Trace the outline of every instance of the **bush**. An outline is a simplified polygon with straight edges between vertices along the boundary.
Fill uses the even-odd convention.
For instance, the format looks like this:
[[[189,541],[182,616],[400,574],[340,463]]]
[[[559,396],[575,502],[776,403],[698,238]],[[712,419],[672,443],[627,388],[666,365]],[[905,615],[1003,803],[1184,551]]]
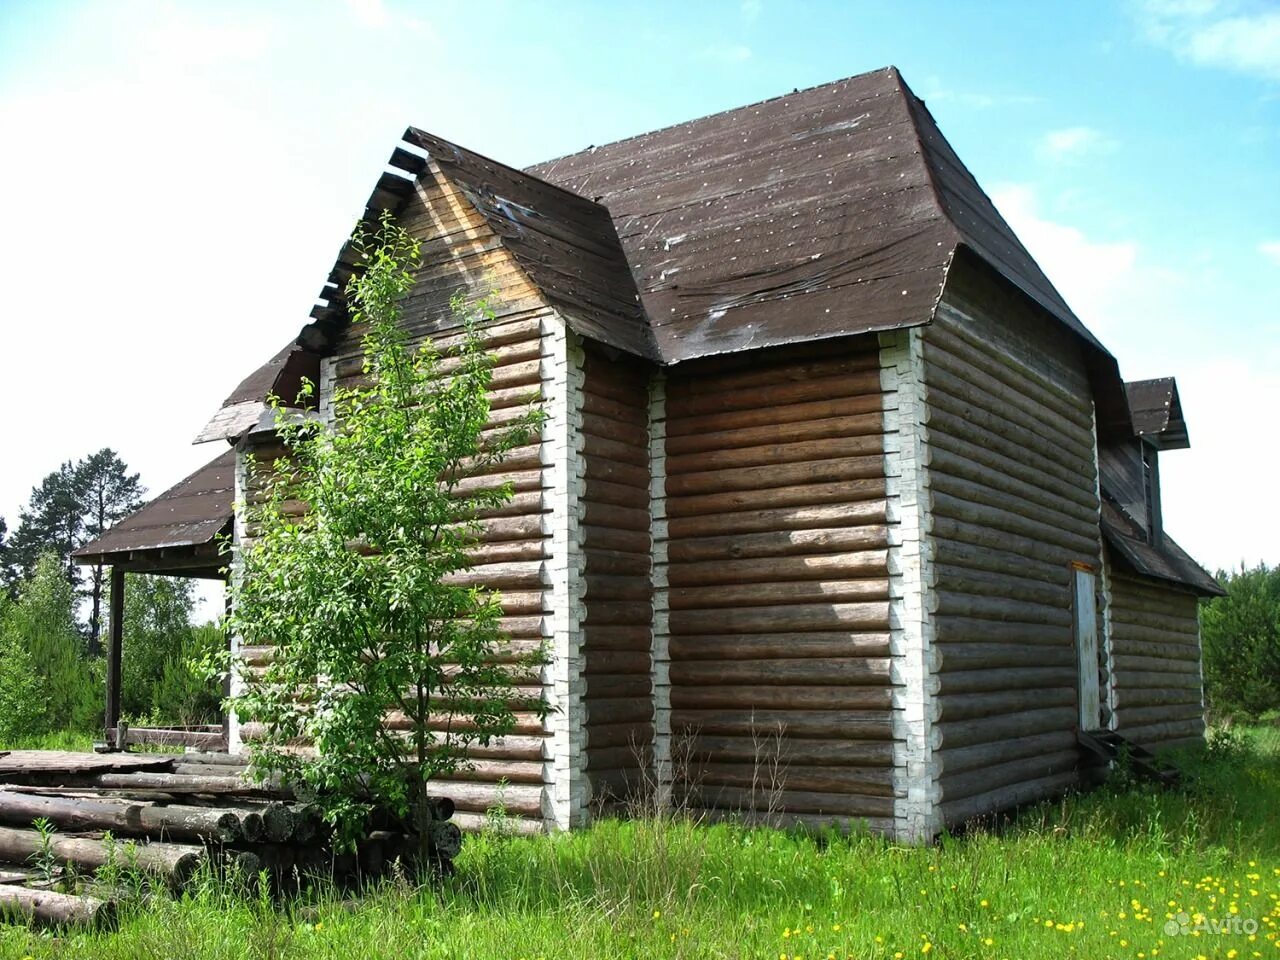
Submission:
[[[1203,607],[1201,618],[1206,695],[1213,713],[1220,717],[1255,719],[1267,711],[1280,706],[1280,568],[1259,567],[1217,575],[1227,590],[1226,596],[1213,599]]]

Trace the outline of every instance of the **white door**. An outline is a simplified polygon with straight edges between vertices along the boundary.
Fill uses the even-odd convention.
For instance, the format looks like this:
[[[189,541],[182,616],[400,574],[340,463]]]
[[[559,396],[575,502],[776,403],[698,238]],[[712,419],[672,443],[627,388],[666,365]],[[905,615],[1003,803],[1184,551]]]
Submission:
[[[1101,727],[1096,596],[1096,577],[1094,571],[1074,565],[1073,570],[1073,598],[1074,626],[1078,665],[1078,685],[1079,727],[1083,730],[1097,730]]]

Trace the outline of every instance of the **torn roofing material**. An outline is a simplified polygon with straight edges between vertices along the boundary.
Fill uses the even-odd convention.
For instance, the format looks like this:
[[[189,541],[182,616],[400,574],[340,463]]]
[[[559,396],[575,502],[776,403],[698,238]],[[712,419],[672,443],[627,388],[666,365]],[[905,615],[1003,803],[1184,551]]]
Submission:
[[[112,562],[114,557],[136,551],[183,547],[195,547],[211,544],[220,532],[229,528],[233,513],[235,460],[235,449],[229,448],[213,460],[121,521],[98,539],[76,550],[73,555],[79,563]]]
[[[1135,434],[1150,439],[1160,449],[1185,449],[1190,446],[1187,426],[1183,415],[1175,378],[1170,377],[1125,383],[1125,388],[1133,422]]]
[[[320,355],[292,341],[242,381],[223,402],[221,407],[204,427],[193,442],[197,444],[221,439],[235,440],[256,424],[269,406],[268,399],[274,395],[290,406],[296,402],[304,379],[318,382]]]
[[[1162,536],[1158,544],[1149,543],[1144,530],[1128,516],[1104,487],[1101,517],[1102,532],[1107,543],[1121,562],[1121,566],[1135,573],[1178,585],[1199,596],[1223,596],[1225,592],[1217,580],[1195,562],[1179,545],[1166,535]]]

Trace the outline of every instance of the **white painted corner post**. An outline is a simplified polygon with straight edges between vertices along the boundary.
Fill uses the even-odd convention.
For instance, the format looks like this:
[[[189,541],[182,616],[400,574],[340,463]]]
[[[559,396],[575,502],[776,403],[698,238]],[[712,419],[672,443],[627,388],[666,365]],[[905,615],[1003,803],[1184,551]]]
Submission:
[[[668,582],[668,525],[666,509],[666,453],[665,375],[661,369],[654,371],[650,383],[649,407],[651,547],[652,627],[651,652],[654,716],[654,736],[651,781],[657,792],[655,799],[661,809],[670,804],[673,779],[670,670],[670,642]]]
[[[934,584],[931,506],[928,470],[927,390],[925,382],[922,327],[880,334],[880,364],[884,419],[884,456],[889,547],[890,625],[893,690],[895,834],[900,841],[929,842],[942,829],[934,725],[938,717],[938,683],[934,645]]]
[[[246,459],[248,441],[246,437],[237,442],[234,475],[234,491],[231,552],[229,568],[228,596],[226,608],[229,613],[232,608],[232,598],[243,577],[243,563],[241,551],[244,538],[245,515],[244,510],[247,502],[248,474]],[[238,668],[242,648],[241,637],[232,633],[227,639],[230,661],[229,672],[225,692],[232,698],[244,693],[245,684]],[[229,754],[237,754],[243,752],[243,741],[240,721],[234,710],[227,710],[224,720],[225,725],[224,736]]]
[[[543,819],[547,829],[566,830],[584,824],[588,811],[583,714],[584,681],[581,626],[584,615],[584,565],[579,517],[583,485],[582,424],[583,354],[581,343],[558,316],[548,315],[542,319],[541,381],[545,414],[540,446],[543,481],[543,534],[550,539],[550,557],[544,564],[543,580],[546,597],[543,632],[548,662],[542,667],[542,679],[551,711],[544,722],[547,738],[543,769]]]

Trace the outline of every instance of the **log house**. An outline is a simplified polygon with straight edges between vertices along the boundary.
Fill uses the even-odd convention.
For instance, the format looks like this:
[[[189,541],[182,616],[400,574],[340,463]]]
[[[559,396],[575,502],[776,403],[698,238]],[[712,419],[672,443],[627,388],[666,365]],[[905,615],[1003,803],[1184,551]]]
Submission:
[[[498,801],[529,830],[571,828],[647,789],[711,816],[872,830],[921,841],[971,818],[1060,792],[1081,778],[1078,731],[1114,730],[1149,748],[1193,743],[1204,734],[1197,601],[1221,589],[1162,529],[1157,453],[1189,445],[1174,381],[1123,383],[1116,360],[1072,312],[943,138],[928,110],[891,67],[516,170],[415,128],[407,130],[364,209],[366,222],[388,209],[422,241],[424,259],[403,319],[413,339],[455,337],[447,304],[455,291],[494,296],[496,315],[485,333],[497,359],[492,397],[495,422],[534,396],[550,414],[540,439],[502,465],[516,492],[512,503],[488,519],[475,555],[475,580],[501,591],[512,644],[546,644],[551,663],[518,689],[554,707],[545,722],[525,714],[513,735],[476,754],[474,767],[438,788],[473,825]],[[80,552],[81,560],[166,572],[164,557],[206,556],[217,530],[243,538],[225,490],[232,471],[237,498],[252,496],[244,454],[277,455],[265,398],[293,396],[302,376],[318,383],[319,416],[334,388],[360,376],[360,329],[348,321],[343,292],[355,262],[344,246],[301,333],[233,392],[197,440],[231,444],[213,463]],[[214,470],[224,492],[202,500],[204,526],[184,539],[163,528],[159,510]],[[118,681],[120,596],[114,574],[107,726]],[[230,718],[219,736],[232,753],[258,733]]]

